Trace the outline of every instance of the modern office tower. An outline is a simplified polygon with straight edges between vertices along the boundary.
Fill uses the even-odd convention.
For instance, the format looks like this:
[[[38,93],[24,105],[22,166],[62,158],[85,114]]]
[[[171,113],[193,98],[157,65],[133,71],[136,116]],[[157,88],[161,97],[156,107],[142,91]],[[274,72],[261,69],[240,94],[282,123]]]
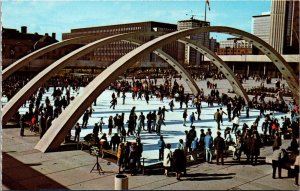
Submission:
[[[63,33],[62,38],[63,40],[76,37],[87,35],[98,35],[106,37],[123,33],[138,32],[148,32],[152,31],[163,32],[168,33],[176,31],[177,26],[173,24],[149,21],[147,22],[131,23],[125,24],[121,24],[102,26],[91,27],[85,28],[71,29],[71,33]],[[122,41],[118,41],[102,47],[97,48],[96,50],[88,55],[89,59],[97,62],[97,65],[108,66],[138,46],[134,44],[128,42]],[[149,53],[148,55],[139,62],[140,66],[150,67],[156,65],[154,66],[158,66],[164,64],[165,62],[153,53]],[[177,42],[174,42],[163,46],[162,50],[166,51],[170,55],[175,59],[177,59]],[[148,36],[142,35],[138,37],[134,37],[144,43],[151,40],[156,37],[152,36]]]
[[[203,57],[200,53],[186,45],[180,44],[178,46],[178,61],[187,65],[193,66],[194,65],[199,65],[203,61]],[[199,27],[203,27],[210,26],[210,22],[204,21],[199,20],[191,18],[190,20],[186,20],[178,21],[177,28],[179,30],[194,28]],[[210,42],[209,33],[200,33],[196,35],[187,36],[187,38],[194,40],[200,43],[209,48],[210,46]]]
[[[282,1],[272,0],[271,11],[270,37],[270,45],[274,47],[279,53],[284,54],[299,54],[299,1],[288,1],[286,0]]]
[[[252,34],[253,34],[258,37],[265,41],[265,42],[269,43],[270,35],[270,13],[262,13],[261,15],[257,15],[252,17]]]

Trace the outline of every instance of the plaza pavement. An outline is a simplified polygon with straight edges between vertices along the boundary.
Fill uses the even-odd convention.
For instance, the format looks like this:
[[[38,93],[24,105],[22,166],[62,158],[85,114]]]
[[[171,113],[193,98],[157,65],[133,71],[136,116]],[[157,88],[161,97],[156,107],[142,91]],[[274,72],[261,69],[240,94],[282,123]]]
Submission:
[[[60,151],[48,153],[42,153],[33,149],[35,144],[39,140],[39,136],[27,130],[25,132],[26,137],[20,137],[17,129],[3,129],[2,134],[3,143],[2,150],[2,180],[2,190],[16,189],[20,190],[27,189],[39,189],[46,188],[50,189],[93,190],[114,190],[114,178],[118,170],[116,163],[109,163],[104,159],[100,159],[100,164],[105,173],[100,175],[97,171],[90,172],[95,162],[96,158],[84,151],[78,150]],[[266,147],[261,149],[261,154],[258,165],[254,166],[243,164],[238,164],[229,157],[225,159],[225,165],[220,165],[212,164],[202,163],[191,166],[187,168],[187,177],[182,177],[182,181],[177,181],[174,175],[171,177],[166,177],[160,173],[150,174],[146,171],[145,175],[130,176],[128,173],[129,181],[129,189],[136,190],[234,190],[298,190],[299,188],[293,184],[293,178],[287,178],[287,171],[283,170],[282,175],[283,179],[272,179],[271,175],[272,171],[271,165],[264,164],[264,157],[272,153],[271,147]],[[284,139],[282,147],[287,147],[290,141]],[[244,155],[242,161],[246,160]]]
[[[19,129],[3,129],[3,143],[2,147],[3,155],[3,189],[16,189],[55,188],[105,190],[114,188],[114,177],[117,172],[117,167],[115,163],[108,163],[107,160],[101,159],[100,163],[106,174],[100,175],[96,172],[89,173],[95,163],[95,158],[83,151],[74,149],[72,150],[48,153],[42,153],[33,149],[35,145],[39,140],[39,136],[27,130],[24,137],[19,137]],[[180,190],[193,189],[197,190],[226,189],[293,190],[298,189],[293,184],[293,180],[290,178],[272,180],[271,175],[272,169],[270,165],[264,165],[264,157],[269,155],[273,152],[269,146],[261,149],[260,165],[256,166],[244,165],[238,165],[233,161],[231,157],[227,158],[224,166],[219,166],[212,164],[201,163],[188,168],[188,176],[183,178],[183,181],[178,182],[175,177],[167,177],[156,173],[129,177],[129,189],[158,189],[167,190],[172,189]],[[113,116],[118,113],[124,112],[127,120],[131,108],[135,105],[137,116],[142,110],[146,116],[149,111],[157,110],[164,105],[169,108],[168,104],[170,100],[166,100],[162,104],[157,98],[151,98],[148,106],[144,100],[140,101],[133,101],[130,94],[126,94],[126,105],[120,105],[122,102],[120,97],[115,110],[109,109],[112,90],[105,90],[97,100],[97,106],[93,107],[94,111],[89,121],[87,129],[83,129],[81,133],[81,139],[87,134],[92,132],[93,125],[103,116],[105,124],[103,128],[103,132],[108,133],[107,120],[110,114]],[[182,114],[183,110],[178,109],[179,103],[175,101],[175,108],[174,112],[166,112],[166,126],[162,126],[162,134],[165,138],[165,142],[172,144],[173,151],[179,139],[185,139],[184,130],[189,130],[189,121],[186,128],[182,126]],[[143,155],[146,159],[146,165],[150,165],[157,162],[158,155],[157,142],[159,135],[142,131],[141,138],[144,145],[144,150]],[[203,107],[202,109],[201,120],[194,123],[198,137],[201,129],[207,130],[208,128],[212,128],[213,137],[216,137],[216,124],[213,120],[213,114],[219,106],[207,107],[206,103],[202,103]],[[250,118],[245,118],[245,113],[243,110],[240,125],[245,122],[249,125],[253,123],[258,114],[258,110],[250,110]],[[219,92],[227,92],[230,87],[226,80],[217,80]],[[205,90],[206,94],[211,90],[206,90],[206,81],[197,81],[198,85]],[[224,126],[221,126],[222,132],[227,126],[231,127],[232,123],[228,122],[226,116],[224,116]],[[255,82],[250,80],[243,86],[256,86]],[[286,114],[276,112],[275,116],[279,119]],[[51,90],[44,95],[43,102],[46,96],[51,97],[52,91]],[[195,112],[195,108],[189,107],[188,114]],[[29,109],[25,107],[20,109],[20,113],[23,113]],[[258,131],[260,131],[261,124],[264,120],[260,120]],[[290,141],[284,141],[286,148]],[[131,136],[128,140],[134,140],[135,136]],[[287,176],[286,171],[283,171],[283,177]],[[184,87],[189,91],[185,83]],[[117,130],[113,129],[113,133]],[[82,118],[79,121],[81,124]],[[74,129],[72,133],[74,136]]]

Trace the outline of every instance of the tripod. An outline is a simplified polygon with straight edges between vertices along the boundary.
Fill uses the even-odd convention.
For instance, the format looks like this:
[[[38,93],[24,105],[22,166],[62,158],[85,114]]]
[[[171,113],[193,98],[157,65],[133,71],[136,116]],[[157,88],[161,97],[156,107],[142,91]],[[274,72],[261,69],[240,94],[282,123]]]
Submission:
[[[91,169],[90,173],[94,170],[97,170],[99,173],[99,175],[101,171],[104,175],[104,172],[101,167],[98,160],[98,155],[96,155],[96,162],[92,169]],[[96,169],[95,168],[96,166]]]

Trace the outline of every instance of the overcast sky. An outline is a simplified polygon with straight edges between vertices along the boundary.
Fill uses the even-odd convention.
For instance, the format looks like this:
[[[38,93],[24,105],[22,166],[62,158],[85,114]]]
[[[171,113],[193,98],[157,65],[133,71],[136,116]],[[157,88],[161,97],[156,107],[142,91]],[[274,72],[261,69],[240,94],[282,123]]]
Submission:
[[[204,20],[205,0],[192,1],[182,0],[159,0],[155,1],[151,0],[146,1],[140,0],[126,1],[102,0],[85,0],[81,1],[75,0],[62,1],[54,0],[2,0],[2,26],[6,28],[14,28],[20,30],[20,26],[27,26],[29,34],[36,32],[42,34],[55,32],[58,40],[61,40],[61,33],[70,32],[71,29],[125,23],[151,21],[163,22],[175,24],[180,20],[188,19],[194,14],[196,19]],[[233,27],[251,32],[252,20],[252,16],[259,15],[263,12],[269,12],[271,4],[269,0],[241,0],[237,1],[221,0],[210,0],[210,11],[207,10],[207,21],[211,21],[211,25],[217,26],[218,25]],[[213,38],[223,39],[229,36],[218,34],[212,34]]]

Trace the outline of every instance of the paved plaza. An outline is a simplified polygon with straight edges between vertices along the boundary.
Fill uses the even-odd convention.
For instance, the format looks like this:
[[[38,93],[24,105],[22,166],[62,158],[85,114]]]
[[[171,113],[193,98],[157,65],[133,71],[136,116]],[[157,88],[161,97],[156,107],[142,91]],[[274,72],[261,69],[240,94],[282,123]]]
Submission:
[[[63,188],[68,189],[114,189],[114,177],[118,170],[117,165],[104,159],[100,159],[100,163],[105,173],[100,175],[96,172],[89,173],[95,162],[95,158],[84,151],[78,150],[74,150],[46,153],[42,153],[34,149],[35,144],[39,141],[39,136],[27,130],[25,132],[25,137],[19,137],[19,129],[3,129],[3,189]],[[261,149],[261,155],[259,159],[259,165],[255,166],[243,164],[238,164],[229,157],[225,159],[225,165],[221,165],[201,163],[188,167],[188,175],[182,178],[182,181],[177,181],[175,177],[166,177],[158,173],[133,176],[129,176],[129,189],[136,189],[184,190],[188,189],[199,190],[226,189],[293,190],[297,190],[299,187],[293,186],[293,178],[272,179],[271,175],[272,171],[271,165],[264,164],[264,157],[269,155],[273,152],[271,147],[265,147]],[[103,133],[108,133],[107,125],[109,116],[114,116],[123,112],[125,113],[125,122],[127,121],[131,108],[135,105],[137,116],[142,112],[146,116],[149,111],[157,111],[159,107],[165,106],[168,110],[170,100],[164,98],[164,102],[160,102],[158,98],[153,97],[147,106],[145,100],[132,100],[131,94],[127,93],[126,98],[125,105],[122,105],[122,99],[118,97],[118,104],[114,110],[109,108],[113,90],[106,90],[97,98],[97,106],[93,106],[94,111],[88,123],[88,128],[81,131],[81,140],[86,135],[92,132],[93,127],[103,116],[103,121],[106,123],[103,128]],[[166,126],[162,126],[161,132],[166,142],[171,144],[174,151],[179,139],[185,140],[185,135],[184,131],[189,130],[190,121],[184,128],[182,116],[183,109],[179,109],[179,103],[175,102],[174,112],[166,112],[166,118],[165,122]],[[214,107],[207,107],[206,103],[202,101],[202,108],[201,119],[193,122],[199,138],[201,128],[205,130],[212,128],[212,136],[216,138],[216,123],[213,119],[213,115],[220,106],[214,103]],[[146,158],[146,166],[154,164],[158,162],[158,150],[157,143],[159,135],[142,131],[141,138],[144,148],[143,157]],[[258,115],[260,111],[250,109],[250,118],[245,118],[245,111],[242,111],[239,130],[242,124],[247,123],[250,127]],[[226,93],[230,88],[227,80],[217,80],[213,83],[218,83],[218,91]],[[224,122],[221,128],[223,137],[223,132],[226,127],[232,127],[232,123],[227,121],[227,116],[224,116]],[[256,86],[260,83],[250,79],[243,87],[249,87]],[[198,81],[197,84],[205,90],[205,96],[209,91],[206,87],[206,81]],[[275,117],[279,119],[279,123],[282,123],[281,118],[287,114],[275,112]],[[51,99],[53,90],[51,87],[49,91],[43,97],[42,104],[47,96]],[[190,101],[188,109],[188,115],[197,110],[192,107]],[[23,114],[28,110],[28,103],[26,107],[20,108],[20,113]],[[283,144],[285,149],[289,144],[290,140],[284,140]],[[258,130],[261,134],[261,124],[264,120],[260,120]],[[127,141],[135,140],[135,136],[130,136]],[[283,170],[283,177],[287,177],[287,171]],[[182,82],[188,93],[189,90],[182,80],[179,84]],[[72,139],[76,132],[72,129]],[[78,121],[82,123],[82,116]],[[6,100],[1,100],[5,104]],[[114,134],[117,129],[113,129]],[[242,161],[246,159],[244,155]],[[274,86],[273,83],[268,86]],[[74,96],[77,94],[72,92]]]

